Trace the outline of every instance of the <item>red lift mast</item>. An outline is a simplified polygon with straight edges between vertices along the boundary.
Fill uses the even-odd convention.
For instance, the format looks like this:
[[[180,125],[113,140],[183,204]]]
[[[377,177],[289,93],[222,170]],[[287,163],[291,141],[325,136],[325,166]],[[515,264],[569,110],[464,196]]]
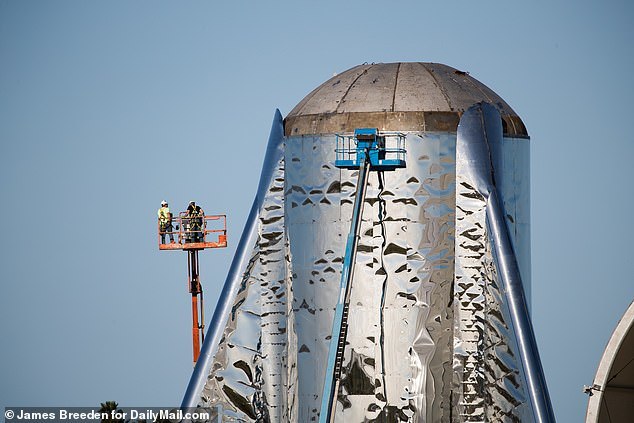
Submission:
[[[172,220],[172,231],[161,232],[159,224],[158,235],[159,250],[177,250],[188,251],[188,289],[192,299],[192,329],[193,363],[197,362],[204,339],[204,303],[203,290],[200,280],[198,252],[202,250],[213,248],[222,248],[227,246],[226,229],[226,215],[209,215],[198,217],[188,217],[184,211]],[[167,243],[168,238],[175,240]]]

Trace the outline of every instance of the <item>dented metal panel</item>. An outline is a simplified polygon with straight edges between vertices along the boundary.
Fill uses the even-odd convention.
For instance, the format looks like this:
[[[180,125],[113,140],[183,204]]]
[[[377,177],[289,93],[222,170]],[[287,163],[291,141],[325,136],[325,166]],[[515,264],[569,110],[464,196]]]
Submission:
[[[336,421],[458,422],[532,419],[532,411],[506,299],[502,289],[487,223],[488,201],[475,187],[482,169],[470,174],[468,160],[456,161],[456,134],[407,132],[407,169],[370,173],[351,292],[348,334],[335,416]],[[358,171],[334,168],[335,135],[289,137],[284,139],[283,158],[278,159],[257,216],[257,238],[231,306],[230,317],[214,356],[204,388],[200,392],[199,405],[216,407],[224,421],[306,421],[317,420],[347,231],[350,221]],[[500,168],[511,174],[500,177],[506,219],[516,241],[525,235],[521,210],[527,203],[528,183],[523,181],[526,148],[513,144],[527,141],[506,139],[501,151]]]
[[[522,280],[516,252],[506,223],[509,213],[498,193],[498,180],[505,177],[500,164],[503,140],[501,119],[498,111],[488,103],[480,103],[469,109],[462,117],[458,130],[456,153],[456,280],[454,386],[457,394],[452,401],[457,414],[464,417],[464,421],[478,421],[493,420],[554,422],[554,417],[536,345],[522,286]]]
[[[371,172],[362,219],[355,271],[351,285],[347,345],[344,357],[342,382],[335,415],[337,421],[443,421],[449,421],[448,395],[451,378],[451,293],[453,277],[454,167],[455,135],[408,133],[407,169],[390,172]],[[337,170],[334,165],[335,136],[288,137],[285,146],[287,227],[293,270],[294,311],[298,346],[299,421],[309,421],[317,417],[339,284],[345,235],[350,223],[358,170]]]
[[[198,360],[182,402],[183,407],[207,406],[218,403],[220,396],[205,395],[202,391],[221,393],[248,408],[240,398],[253,396],[256,387],[260,382],[261,371],[245,370],[251,367],[256,357],[248,351],[255,351],[260,334],[258,311],[258,299],[246,295],[248,289],[253,282],[252,271],[259,259],[260,231],[259,223],[265,211],[265,203],[270,201],[267,197],[272,185],[283,177],[282,169],[283,125],[279,110],[275,113],[257,193],[240,240],[224,286],[210,324],[209,329]],[[237,392],[231,387],[224,388],[221,377],[215,377],[220,368],[224,369],[229,377],[241,382],[245,377],[249,383],[244,389],[250,393],[233,394]],[[238,345],[233,363],[226,365],[228,352],[232,345]],[[228,337],[234,339],[235,344],[227,344]],[[248,414],[253,414],[253,405],[248,405],[251,409]],[[243,326],[251,330],[242,330]],[[253,403],[258,403],[257,397]],[[238,325],[241,330],[236,331]]]
[[[286,364],[286,330],[287,324],[285,268],[283,189],[284,185],[283,160],[281,156],[276,164],[259,213],[257,224],[257,242],[243,276],[242,282],[235,299],[230,318],[214,359],[209,380],[202,391],[202,403],[206,406],[217,407],[221,416],[227,421],[287,421],[286,391],[280,388],[287,385]]]
[[[471,185],[470,180],[465,178],[459,173],[457,177],[456,208],[456,260],[454,340],[454,376],[453,399],[454,415],[461,417],[456,421],[533,421],[526,390],[526,383],[514,336],[514,332],[502,292],[493,257],[490,235],[487,230],[487,199]],[[461,172],[463,163],[458,159],[457,170]]]
[[[335,421],[399,422],[554,421],[531,329],[526,298],[530,292],[529,140],[520,118],[495,93],[462,71],[434,63],[364,64],[331,79],[308,95],[287,117],[284,128],[278,111],[274,121],[258,193],[183,405],[216,407],[221,421],[252,422],[304,422],[318,419],[346,239],[353,209],[358,171],[335,168],[336,136],[364,126],[406,133],[407,168],[370,173],[361,222],[354,273],[351,281],[348,326],[341,381],[335,408]],[[473,101],[493,101],[471,107]]]

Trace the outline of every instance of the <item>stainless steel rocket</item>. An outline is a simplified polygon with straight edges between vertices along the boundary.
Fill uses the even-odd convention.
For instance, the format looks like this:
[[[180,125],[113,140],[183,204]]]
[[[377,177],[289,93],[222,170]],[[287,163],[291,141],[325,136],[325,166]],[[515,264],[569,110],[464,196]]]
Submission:
[[[308,422],[318,420],[333,325],[333,315],[338,299],[344,251],[351,220],[359,170],[334,167],[337,135],[352,134],[358,127],[400,132],[405,138],[406,168],[369,173],[349,294],[347,325],[340,384],[335,395],[334,422],[417,422],[554,421],[527,307],[530,290],[529,137],[520,117],[495,93],[467,73],[436,63],[362,64],[333,77],[305,97],[283,120],[278,110],[274,119],[258,191],[182,406],[216,407],[222,421]]]

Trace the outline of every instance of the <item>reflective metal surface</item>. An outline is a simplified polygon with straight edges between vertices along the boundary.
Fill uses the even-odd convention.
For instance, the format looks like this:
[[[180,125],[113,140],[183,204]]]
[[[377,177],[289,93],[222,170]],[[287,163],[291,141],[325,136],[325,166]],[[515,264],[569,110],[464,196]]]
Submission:
[[[182,407],[192,407],[209,402],[201,394],[205,386],[212,380],[215,370],[212,366],[214,356],[219,355],[219,345],[225,341],[227,334],[236,323],[237,317],[237,309],[240,304],[236,303],[237,296],[243,292],[252,267],[254,259],[253,254],[257,253],[256,242],[259,238],[257,222],[263,210],[266,197],[276,173],[278,177],[282,174],[279,168],[282,154],[283,128],[282,117],[278,109],[276,110],[262,170],[257,193],[240,240],[224,286],[218,302],[216,306],[202,350],[182,402]],[[259,330],[253,335],[259,338]]]
[[[449,397],[451,378],[452,297],[453,265],[454,183],[454,136],[447,134],[413,134],[408,134],[408,170],[371,174],[361,229],[357,265],[352,285],[348,343],[344,361],[344,374],[337,412],[337,419],[395,421],[449,421]],[[203,392],[201,405],[220,405],[225,419],[255,421],[262,417],[277,421],[308,421],[317,415],[339,278],[344,245],[342,231],[349,226],[354,188],[355,171],[339,170],[333,166],[335,136],[288,138],[285,143],[285,219],[260,219],[260,234],[271,233],[274,244],[258,243],[233,303],[232,314]],[[280,281],[279,272],[285,272],[288,291],[278,283],[272,313],[263,310],[263,299],[270,295],[263,284],[269,280]],[[283,222],[286,226],[288,250],[286,262],[281,261],[277,235]],[[280,197],[270,189],[263,207],[279,211]],[[269,316],[280,316],[272,325],[277,331],[267,332]],[[271,246],[275,260],[260,261]],[[272,347],[272,353],[265,354],[266,347]]]
[[[456,183],[456,137],[451,134],[407,133],[407,169],[371,174],[362,221],[355,273],[352,283],[349,325],[341,391],[338,396],[336,421],[466,422],[481,419],[529,419],[532,415],[508,310],[498,278],[486,224],[486,201],[475,190]],[[317,418],[340,275],[345,234],[350,221],[357,172],[334,168],[335,135],[291,137],[284,140],[284,167],[278,164],[258,221],[258,239],[232,305],[230,318],[201,394],[201,405],[218,406],[224,421],[310,421]],[[514,190],[508,187],[507,203],[514,206],[526,204],[527,180]],[[526,152],[513,143],[528,143],[523,140],[505,140],[511,151]],[[515,208],[508,211],[508,219],[521,229]]]
[[[456,295],[457,305],[456,332],[463,334],[462,340],[456,338],[454,343],[455,355],[455,384],[459,395],[454,403],[459,413],[472,415],[477,421],[492,420],[555,422],[522,286],[522,278],[505,219],[514,217],[503,206],[496,184],[503,170],[495,166],[501,159],[501,152],[506,141],[502,137],[502,127],[499,112],[491,105],[482,102],[469,109],[462,117],[458,129],[456,156],[457,191],[456,198]]]
[[[367,94],[372,101],[392,101],[395,108],[413,101],[451,102],[459,97],[465,101],[460,127],[441,131],[418,121],[416,130],[406,130],[406,169],[370,173],[362,216],[354,272],[350,285],[348,328],[340,388],[337,394],[335,422],[401,422],[554,421],[533,337],[525,294],[530,288],[529,144],[522,122],[506,104],[494,106],[506,109],[503,122],[496,108],[483,103],[471,109],[465,104],[470,95],[493,98],[492,91],[442,65],[402,64],[398,66],[369,65],[351,69],[340,80],[349,87],[340,92],[335,79],[329,81],[331,93],[317,89],[293,110],[284,129],[278,112],[274,121],[258,193],[183,405],[215,407],[222,421],[251,422],[310,422],[318,418],[346,238],[351,219],[358,171],[335,168],[336,132],[314,134],[343,122],[350,127],[373,118],[375,108],[361,110],[362,89],[370,90],[369,81],[411,98]],[[407,84],[433,84],[435,80],[441,97],[421,97],[404,89]],[[418,115],[398,115],[408,122]],[[519,122],[513,131],[503,127]],[[466,83],[468,96],[459,91]],[[328,105],[336,107],[328,118]]]
[[[356,265],[351,286],[347,347],[344,355],[342,388],[339,394],[336,415],[336,421],[439,421],[441,416],[448,413],[448,404],[441,396],[428,395],[425,390],[449,393],[450,367],[451,312],[446,306],[450,303],[453,274],[454,136],[411,133],[407,135],[407,169],[390,172],[372,172],[369,179],[361,226]],[[294,313],[298,338],[299,421],[309,421],[317,416],[339,283],[345,240],[351,217],[357,171],[335,169],[333,164],[335,136],[311,137],[288,137],[285,148],[287,189],[286,203],[288,232],[293,270]]]

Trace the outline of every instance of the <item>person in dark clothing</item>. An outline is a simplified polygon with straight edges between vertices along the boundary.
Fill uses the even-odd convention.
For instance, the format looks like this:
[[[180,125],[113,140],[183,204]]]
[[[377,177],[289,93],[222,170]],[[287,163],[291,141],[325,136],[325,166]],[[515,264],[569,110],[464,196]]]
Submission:
[[[190,237],[191,242],[204,242],[204,213],[201,207],[194,202],[196,201],[190,201],[189,205],[187,209],[187,214],[186,218],[188,219],[189,226],[188,230]]]

